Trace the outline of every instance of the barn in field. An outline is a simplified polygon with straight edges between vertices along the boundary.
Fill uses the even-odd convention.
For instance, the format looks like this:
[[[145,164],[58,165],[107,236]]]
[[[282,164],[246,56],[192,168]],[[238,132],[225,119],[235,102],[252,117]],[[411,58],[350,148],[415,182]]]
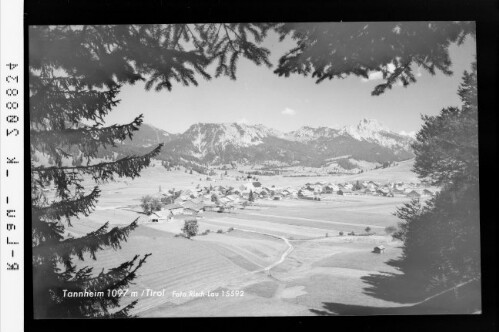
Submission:
[[[382,245],[381,245],[374,247],[374,248],[372,252],[375,253],[379,254],[384,253],[385,247]]]

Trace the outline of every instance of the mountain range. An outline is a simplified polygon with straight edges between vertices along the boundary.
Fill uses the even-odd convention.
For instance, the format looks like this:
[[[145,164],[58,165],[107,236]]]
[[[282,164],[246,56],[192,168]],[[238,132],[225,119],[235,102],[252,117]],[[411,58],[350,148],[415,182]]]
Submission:
[[[362,162],[381,164],[405,160],[414,157],[411,147],[413,138],[393,132],[375,120],[363,119],[357,125],[338,128],[304,126],[297,130],[285,133],[262,125],[252,125],[236,123],[199,123],[191,125],[184,133],[173,134],[144,123],[131,139],[122,142],[112,149],[118,156],[132,153],[137,154],[143,153],[159,143],[164,143],[164,147],[157,158],[175,164],[221,165],[226,164],[255,164],[294,165],[316,167],[326,167],[332,164],[339,165],[344,168],[361,168]]]

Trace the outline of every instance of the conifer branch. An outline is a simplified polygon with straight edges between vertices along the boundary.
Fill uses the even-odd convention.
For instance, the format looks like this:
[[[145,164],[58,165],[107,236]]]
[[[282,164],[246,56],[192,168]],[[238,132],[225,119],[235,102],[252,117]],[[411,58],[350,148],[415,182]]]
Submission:
[[[48,222],[40,219],[38,216],[34,215],[31,222],[32,226],[32,246],[34,247],[39,245],[42,243],[56,243],[59,241],[63,240],[64,226],[56,222]]]
[[[43,243],[37,246],[33,247],[33,256],[35,260],[38,257],[55,257],[62,263],[69,267],[70,267],[70,260],[71,256],[77,256],[80,260],[84,260],[84,254],[88,253],[92,259],[96,259],[95,253],[105,247],[110,247],[116,250],[117,249],[121,248],[121,242],[127,240],[129,233],[137,227],[137,217],[130,225],[123,227],[115,227],[108,232],[109,222],[107,222],[102,226],[96,230],[80,238],[72,238],[61,241],[55,244],[51,243]]]
[[[32,94],[30,97],[30,124],[33,129],[61,129],[61,124],[67,125],[67,123],[76,124],[80,123],[82,119],[94,121],[103,121],[105,116],[120,102],[115,98],[119,92],[119,88],[113,88],[103,91],[90,90],[77,87],[70,90],[71,86],[71,82],[65,82],[64,86],[47,87],[46,79],[40,79],[40,83],[31,89]],[[60,78],[64,81],[70,81],[70,78]],[[64,108],[64,112],[59,111]]]
[[[139,259],[139,255],[135,255],[133,259],[130,261],[123,263],[117,267],[110,269],[107,273],[102,272],[97,276],[93,278],[86,280],[85,287],[92,289],[96,291],[101,291],[105,289],[120,289],[129,285],[136,277],[136,273],[146,261],[149,256],[151,256],[151,253],[143,255],[145,256]]]
[[[54,182],[60,196],[67,196],[69,185],[77,184],[83,180],[82,175],[89,175],[97,182],[105,182],[110,180],[114,180],[114,176],[134,178],[140,175],[140,171],[149,165],[151,159],[158,155],[163,144],[159,144],[155,149],[144,155],[140,156],[128,156],[113,162],[105,162],[97,164],[85,166],[70,166],[56,167],[58,166],[47,167],[39,166],[31,169],[32,176],[36,176],[40,182]]]
[[[94,126],[86,126],[74,129],[50,130],[36,131],[38,130],[30,130],[30,143],[36,150],[53,156],[57,156],[61,154],[58,148],[63,147],[70,149],[75,146],[86,157],[96,157],[99,148],[105,148],[108,146],[115,146],[117,141],[121,142],[128,138],[131,139],[134,131],[138,130],[143,121],[143,115],[141,114],[128,124],[120,125],[114,125],[106,127]]]
[[[59,220],[63,217],[66,217],[68,222],[70,217],[75,217],[79,214],[83,214],[87,216],[91,213],[100,194],[100,189],[95,186],[91,193],[73,200],[66,200],[54,203],[48,206],[41,207],[41,206],[32,205],[32,214],[37,216],[45,220]]]

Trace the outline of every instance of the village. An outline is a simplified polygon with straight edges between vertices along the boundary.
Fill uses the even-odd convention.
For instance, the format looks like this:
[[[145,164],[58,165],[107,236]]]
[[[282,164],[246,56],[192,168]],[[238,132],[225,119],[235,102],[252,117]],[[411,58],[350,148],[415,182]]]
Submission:
[[[161,186],[158,192],[142,198],[144,211],[149,215],[149,222],[157,223],[203,216],[203,212],[229,213],[239,209],[244,209],[257,200],[272,200],[276,201],[285,200],[313,200],[317,201],[334,199],[334,195],[348,196],[355,195],[389,197],[406,197],[410,199],[426,199],[431,197],[436,193],[418,183],[391,182],[383,183],[372,181],[355,181],[340,183],[334,183],[322,181],[307,183],[299,188],[271,186],[264,185],[255,177],[248,175],[246,181],[238,187],[219,185],[212,185],[203,187],[199,184],[195,187],[177,191],[173,189],[166,192],[161,191]]]

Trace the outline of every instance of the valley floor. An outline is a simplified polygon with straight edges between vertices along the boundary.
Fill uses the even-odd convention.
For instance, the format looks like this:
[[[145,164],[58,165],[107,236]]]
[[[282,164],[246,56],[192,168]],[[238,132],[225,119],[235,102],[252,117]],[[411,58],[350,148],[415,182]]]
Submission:
[[[382,308],[408,307],[412,304],[406,300],[375,295],[372,290],[377,276],[399,274],[387,262],[401,255],[400,243],[385,234],[384,227],[397,224],[398,220],[392,213],[408,198],[364,196],[336,196],[320,201],[296,200],[258,200],[253,206],[229,213],[205,212],[199,222],[199,233],[210,230],[208,234],[187,239],[173,236],[179,232],[183,224],[179,221],[150,224],[145,215],[137,211],[138,198],[160,185],[165,188],[191,185],[188,175],[182,175],[172,184],[161,178],[142,178],[131,183],[113,183],[101,187],[102,193],[98,208],[88,217],[73,222],[73,226],[67,229],[75,236],[82,236],[108,221],[113,226],[125,225],[138,217],[140,225],[118,251],[107,249],[97,253],[97,260],[85,259],[79,266],[91,265],[96,272],[113,267],[133,258],[137,254],[152,254],[140,270],[135,283],[123,299],[122,305],[138,299],[138,303],[132,313],[140,317],[235,316],[265,316],[316,315],[330,303],[353,307]],[[386,248],[383,254],[372,253],[374,247],[381,245]],[[339,232],[349,233],[353,231],[359,236],[340,236]],[[361,235],[368,225],[372,235]],[[150,296],[150,290],[161,292],[158,296]]]

